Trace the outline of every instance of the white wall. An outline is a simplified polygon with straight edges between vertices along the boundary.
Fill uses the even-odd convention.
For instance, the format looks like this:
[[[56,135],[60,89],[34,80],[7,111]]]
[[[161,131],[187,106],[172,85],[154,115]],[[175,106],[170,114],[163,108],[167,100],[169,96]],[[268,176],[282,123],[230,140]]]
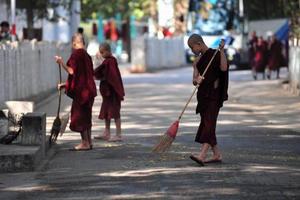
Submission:
[[[42,92],[46,92],[56,87],[59,78],[58,71],[58,67],[54,60],[54,55],[62,55],[66,60],[69,55],[71,50],[70,45],[58,45],[54,43],[43,42],[34,44],[28,42],[19,43],[16,47],[8,45],[0,45],[0,52],[0,104],[9,100],[24,99],[41,94]]]
[[[175,38],[160,39],[154,38],[147,38],[145,41],[145,52],[146,50],[145,58],[145,62],[147,69],[153,69],[170,68],[174,68],[182,66],[186,64],[185,51],[183,38],[182,37],[179,37]]]
[[[7,10],[6,0],[0,0],[0,22],[3,21],[10,21],[10,19],[8,19],[8,15]]]
[[[132,41],[132,64],[133,70],[140,70],[142,69],[147,70],[151,70],[167,68],[173,68],[180,67],[186,65],[186,59],[185,54],[184,41],[183,37],[169,38],[161,39],[144,36],[141,36]]]

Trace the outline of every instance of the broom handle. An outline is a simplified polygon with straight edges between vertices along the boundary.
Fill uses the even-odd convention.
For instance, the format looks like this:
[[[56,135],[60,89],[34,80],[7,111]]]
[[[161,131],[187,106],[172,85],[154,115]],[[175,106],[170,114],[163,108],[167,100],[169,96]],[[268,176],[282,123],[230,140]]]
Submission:
[[[61,89],[59,89],[59,100],[57,113],[57,117],[59,117],[60,110],[61,104]],[[59,73],[59,84],[61,84],[62,80],[62,76],[60,63],[59,65],[58,63]]]
[[[179,122],[180,121],[185,111],[193,97],[200,85],[204,79],[204,77],[207,71],[216,55],[220,50],[220,48],[218,48],[214,53],[208,64],[203,73],[201,76],[202,77],[203,77],[200,82],[200,83],[196,85],[193,91],[191,96],[189,98],[182,111],[178,118]]]

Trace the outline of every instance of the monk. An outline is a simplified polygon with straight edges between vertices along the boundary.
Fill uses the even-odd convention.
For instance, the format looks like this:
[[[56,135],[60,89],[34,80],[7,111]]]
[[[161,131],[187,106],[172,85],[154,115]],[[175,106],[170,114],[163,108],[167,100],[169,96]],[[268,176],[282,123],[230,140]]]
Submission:
[[[196,110],[196,114],[200,113],[201,121],[196,136],[195,141],[203,145],[197,155],[191,155],[190,158],[202,166],[206,163],[218,162],[222,162],[222,156],[217,144],[216,133],[215,134],[218,114],[220,109],[223,105],[223,102],[228,99],[227,88],[228,90],[228,66],[226,57],[224,51],[224,41],[222,40],[219,47],[221,51],[217,53],[208,70],[204,78],[201,76],[216,50],[207,47],[201,36],[197,34],[192,34],[188,40],[188,44],[192,51],[197,57],[193,65],[193,84],[196,85],[200,84],[197,93],[197,98],[198,104]],[[206,160],[207,153],[210,147],[213,153],[213,158]]]
[[[122,80],[118,65],[116,58],[112,56],[110,44],[106,43],[101,44],[99,49],[100,53],[104,59],[103,63],[96,68],[94,75],[97,80],[101,80],[100,85],[100,91],[103,100],[99,116],[99,119],[105,120],[105,129],[104,133],[100,136],[93,137],[96,139],[101,139],[111,141],[113,142],[122,141],[121,130],[121,120],[120,115],[121,103],[124,99],[125,94]],[[115,119],[116,131],[116,136],[111,138],[110,137],[110,125],[111,119]]]
[[[249,63],[251,67],[254,66],[254,61],[255,51],[255,47],[258,39],[256,33],[256,31],[253,31],[251,35],[251,37],[248,43],[247,42],[248,48]]]
[[[270,79],[271,77],[271,72],[273,71],[277,71],[277,79],[279,79],[280,68],[283,63],[282,47],[282,45],[280,41],[278,40],[277,39],[275,35],[272,35],[272,37],[269,46],[269,52],[268,63],[267,67],[268,71],[267,78]]]
[[[87,53],[85,49],[85,44],[82,34],[76,33],[72,38],[72,53],[69,59],[66,64],[65,64],[61,56],[56,56],[56,61],[68,74],[68,78],[65,84],[59,84],[58,87],[60,89],[65,88],[65,94],[72,99],[71,116],[70,129],[75,132],[80,132],[81,136],[81,143],[70,150],[78,151],[83,150],[88,150],[92,149],[91,131],[92,121],[92,108],[94,99],[97,94],[93,73],[94,73],[92,59]]]
[[[267,61],[267,45],[266,41],[264,41],[263,37],[258,37],[258,39],[254,49],[254,63],[252,67],[252,71],[254,80],[258,79],[257,78],[257,73],[262,73],[262,78],[265,79],[265,72]]]

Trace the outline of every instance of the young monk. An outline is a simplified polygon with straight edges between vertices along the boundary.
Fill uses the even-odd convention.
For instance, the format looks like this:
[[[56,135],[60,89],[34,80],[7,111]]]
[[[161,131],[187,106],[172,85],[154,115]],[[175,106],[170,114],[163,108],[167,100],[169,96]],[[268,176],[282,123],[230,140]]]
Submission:
[[[216,134],[215,134],[217,119],[219,112],[219,110],[222,106],[224,101],[228,99],[227,91],[228,85],[228,66],[226,57],[223,49],[224,45],[224,40],[220,44],[220,49],[210,66],[204,78],[201,76],[213,55],[216,50],[207,47],[200,35],[194,34],[188,38],[188,45],[196,56],[198,56],[193,65],[193,84],[195,85],[200,84],[197,93],[198,104],[196,110],[196,114],[200,113],[201,118],[201,122],[196,135],[195,141],[202,144],[200,152],[196,155],[191,155],[190,158],[202,166],[206,163],[217,162],[222,162],[222,155],[217,145]],[[211,148],[213,153],[213,157],[207,161],[206,158],[209,148]]]
[[[282,64],[284,59],[283,60],[282,50],[282,46],[281,42],[277,39],[275,35],[272,35],[272,37],[269,46],[269,51],[268,66],[267,66],[268,71],[267,78],[270,79],[271,79],[271,72],[273,71],[277,71],[277,75],[276,78],[278,79],[280,78],[279,73],[280,75],[280,68]]]
[[[108,43],[104,43],[100,45],[99,51],[101,55],[104,59],[103,63],[95,69],[95,76],[97,80],[101,80],[100,85],[100,91],[103,100],[100,113],[99,115],[99,119],[105,120],[105,130],[102,136],[97,136],[93,138],[97,139],[101,139],[111,141],[113,142],[122,141],[121,130],[121,122],[120,115],[121,103],[124,99],[125,94],[122,80],[118,65],[116,58],[112,56],[111,49],[110,45]],[[111,138],[110,135],[110,125],[111,119],[115,119],[116,131],[116,136]]]
[[[89,56],[84,48],[85,46],[84,40],[82,35],[77,33],[72,38],[72,53],[69,59],[66,64],[65,64],[61,56],[56,56],[56,61],[68,74],[68,78],[65,84],[59,84],[58,89],[65,88],[66,95],[73,99],[71,111],[71,116],[70,129],[76,132],[80,132],[82,141],[79,145],[75,146],[72,150],[78,151],[83,150],[88,150],[92,149],[91,131],[92,121],[91,123],[92,115],[92,108],[94,99],[97,94],[93,73],[93,66],[91,57]]]

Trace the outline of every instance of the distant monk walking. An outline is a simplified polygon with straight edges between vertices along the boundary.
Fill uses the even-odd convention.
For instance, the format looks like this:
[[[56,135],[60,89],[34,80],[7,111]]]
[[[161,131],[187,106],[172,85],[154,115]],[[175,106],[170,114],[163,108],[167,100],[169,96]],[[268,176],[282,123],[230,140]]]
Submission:
[[[262,73],[263,79],[265,79],[265,70],[267,62],[267,45],[265,41],[264,41],[262,37],[259,37],[256,44],[255,43],[254,50],[254,62],[252,66],[252,69],[253,77],[256,81],[257,77],[257,73]]]
[[[66,95],[73,99],[72,103],[70,129],[76,132],[80,132],[82,141],[79,145],[75,146],[72,150],[78,151],[83,150],[88,150],[92,149],[91,132],[92,120],[92,108],[95,96],[97,95],[96,88],[93,75],[93,65],[91,57],[87,54],[83,37],[81,34],[77,33],[72,38],[72,53],[69,59],[65,65],[62,57],[56,56],[56,61],[68,74],[68,78],[65,84],[59,84],[58,89],[65,88]]]
[[[256,34],[255,30],[254,33],[253,31],[250,39],[248,43],[247,42],[248,46],[248,53],[249,63],[252,68],[254,65],[255,48],[255,47],[258,39],[256,35]]]
[[[275,35],[272,35],[272,37],[269,46],[269,50],[268,67],[267,66],[268,71],[267,78],[270,79],[271,77],[271,72],[273,71],[277,71],[277,79],[281,78],[280,77],[279,75],[280,73],[280,68],[283,63],[283,58],[284,60],[282,53],[282,45],[280,41],[278,40],[277,39]]]

